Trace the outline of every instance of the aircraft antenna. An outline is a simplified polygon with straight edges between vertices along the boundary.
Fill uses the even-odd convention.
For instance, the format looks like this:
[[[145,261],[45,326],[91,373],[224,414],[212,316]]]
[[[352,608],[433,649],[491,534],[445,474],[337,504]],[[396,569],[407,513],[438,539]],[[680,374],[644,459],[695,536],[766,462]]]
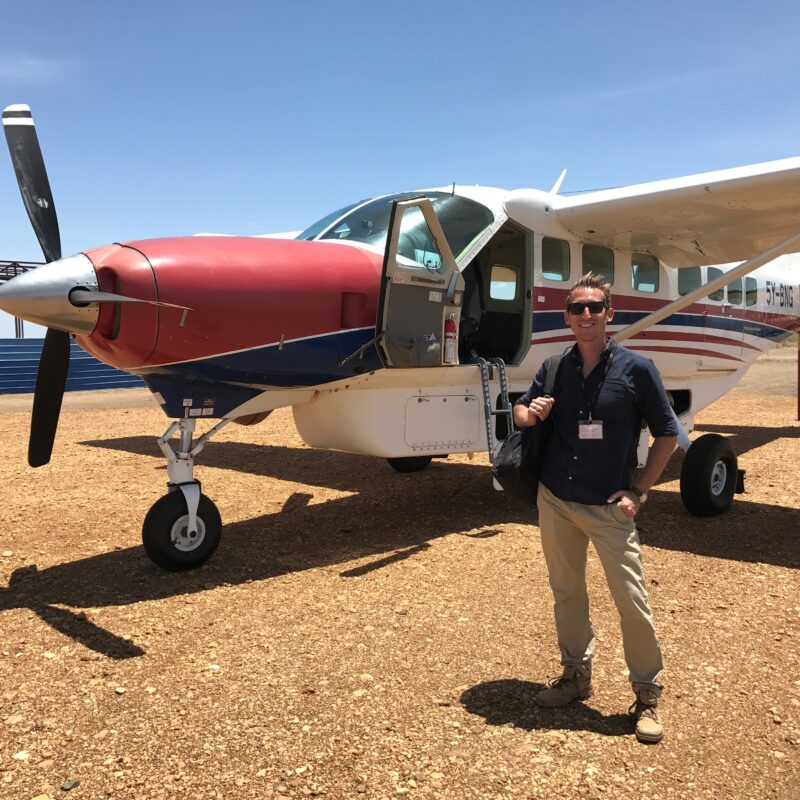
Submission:
[[[455,187],[456,183],[454,181],[452,184],[451,192],[451,196],[454,196],[455,192]]]
[[[554,195],[557,194],[560,188],[567,173],[567,168],[564,168],[553,186],[550,191],[550,194]]]

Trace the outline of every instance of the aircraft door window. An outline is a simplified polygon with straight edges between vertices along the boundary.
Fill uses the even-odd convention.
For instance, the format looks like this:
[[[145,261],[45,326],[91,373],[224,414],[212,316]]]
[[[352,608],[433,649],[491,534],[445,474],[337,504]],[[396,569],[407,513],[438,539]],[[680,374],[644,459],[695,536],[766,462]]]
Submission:
[[[429,227],[424,218],[422,211],[417,207],[411,207],[404,210],[401,223],[397,249],[398,261],[407,267],[423,269],[433,272],[438,272],[442,265],[442,258]]]
[[[604,276],[605,280],[610,284],[614,284],[614,254],[612,249],[603,246],[586,244],[582,247],[582,255],[583,273],[593,272],[593,273]]]
[[[490,287],[490,298],[495,300],[508,301],[513,301],[517,298],[518,290],[518,271],[512,267],[497,264],[492,266],[491,270]]]
[[[697,289],[702,285],[702,276],[700,267],[687,267],[678,269],[678,291],[680,296],[684,296]]]
[[[727,296],[727,302],[731,305],[741,305],[743,300],[742,281],[740,278],[733,281],[726,286]]]
[[[542,237],[542,269],[544,278],[556,281],[567,281],[570,276],[570,251],[569,242],[551,237]]]
[[[714,267],[709,267],[707,277],[708,282],[716,279],[722,276],[723,272],[721,269]],[[722,302],[724,298],[724,289],[721,288],[708,295],[708,299],[717,302]]]
[[[746,306],[752,306],[757,304],[758,299],[757,282],[755,278],[749,277],[745,277],[745,300]]]
[[[633,253],[631,261],[632,283],[633,289],[641,292],[652,293],[657,293],[659,289],[659,264],[658,259],[650,254],[644,253]]]

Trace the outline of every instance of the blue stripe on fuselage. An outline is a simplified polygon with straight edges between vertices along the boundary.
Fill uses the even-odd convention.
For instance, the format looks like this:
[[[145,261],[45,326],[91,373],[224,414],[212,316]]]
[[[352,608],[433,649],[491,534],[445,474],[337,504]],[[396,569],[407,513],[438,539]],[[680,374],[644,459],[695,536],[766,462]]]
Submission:
[[[782,328],[751,320],[732,317],[698,314],[676,313],[659,322],[657,326],[681,326],[737,332],[759,337],[769,340],[776,340],[786,336],[787,331]],[[533,330],[535,334],[564,329],[563,311],[533,311]],[[652,311],[633,311],[615,310],[613,325],[630,325],[649,315]]]
[[[327,383],[382,368],[375,346],[367,347],[362,355],[339,367],[339,362],[370,341],[375,335],[374,327],[357,330],[347,330],[301,340],[285,342],[282,348],[276,344],[194,361],[145,368],[137,371],[151,390],[159,392],[164,399],[164,410],[171,417],[186,417],[184,401],[200,397],[202,407],[215,409],[211,416],[220,417],[264,390],[272,388],[299,388]]]

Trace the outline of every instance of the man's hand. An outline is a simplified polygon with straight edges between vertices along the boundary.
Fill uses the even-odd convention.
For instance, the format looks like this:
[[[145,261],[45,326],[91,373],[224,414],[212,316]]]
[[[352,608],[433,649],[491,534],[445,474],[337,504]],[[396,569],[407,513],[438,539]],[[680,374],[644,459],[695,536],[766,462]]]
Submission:
[[[529,412],[534,416],[543,422],[549,415],[554,403],[554,398],[549,396],[542,396],[534,399],[528,407]]]
[[[537,397],[528,406],[520,405],[513,406],[514,423],[519,427],[530,427],[534,425],[539,421],[545,420],[550,414],[554,401],[554,397]]]
[[[638,512],[641,506],[639,497],[633,492],[629,490],[622,490],[616,492],[609,497],[607,501],[610,504],[616,502],[619,507],[626,516],[632,519]]]

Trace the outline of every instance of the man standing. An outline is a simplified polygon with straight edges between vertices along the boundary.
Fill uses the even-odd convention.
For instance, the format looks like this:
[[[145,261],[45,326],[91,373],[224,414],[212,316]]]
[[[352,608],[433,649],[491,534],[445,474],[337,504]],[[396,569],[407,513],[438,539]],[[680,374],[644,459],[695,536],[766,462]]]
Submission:
[[[635,716],[638,741],[657,743],[664,734],[656,709],[661,691],[662,655],[655,631],[642,569],[640,544],[633,520],[674,450],[678,429],[661,380],[653,363],[606,338],[606,326],[614,317],[609,288],[603,277],[587,273],[570,289],[564,319],[577,341],[561,362],[552,398],[543,396],[546,368],[543,364],[529,390],[514,405],[514,420],[521,427],[534,425],[553,414],[553,428],[542,468],[537,501],[543,551],[555,600],[554,610],[563,674],[535,698],[540,706],[555,707],[592,696],[591,671],[595,640],[590,617],[585,573],[588,543],[592,542],[603,567],[612,597],[620,614],[624,652],[637,702],[630,708]],[[634,484],[633,479],[642,420],[654,436],[645,467]]]

